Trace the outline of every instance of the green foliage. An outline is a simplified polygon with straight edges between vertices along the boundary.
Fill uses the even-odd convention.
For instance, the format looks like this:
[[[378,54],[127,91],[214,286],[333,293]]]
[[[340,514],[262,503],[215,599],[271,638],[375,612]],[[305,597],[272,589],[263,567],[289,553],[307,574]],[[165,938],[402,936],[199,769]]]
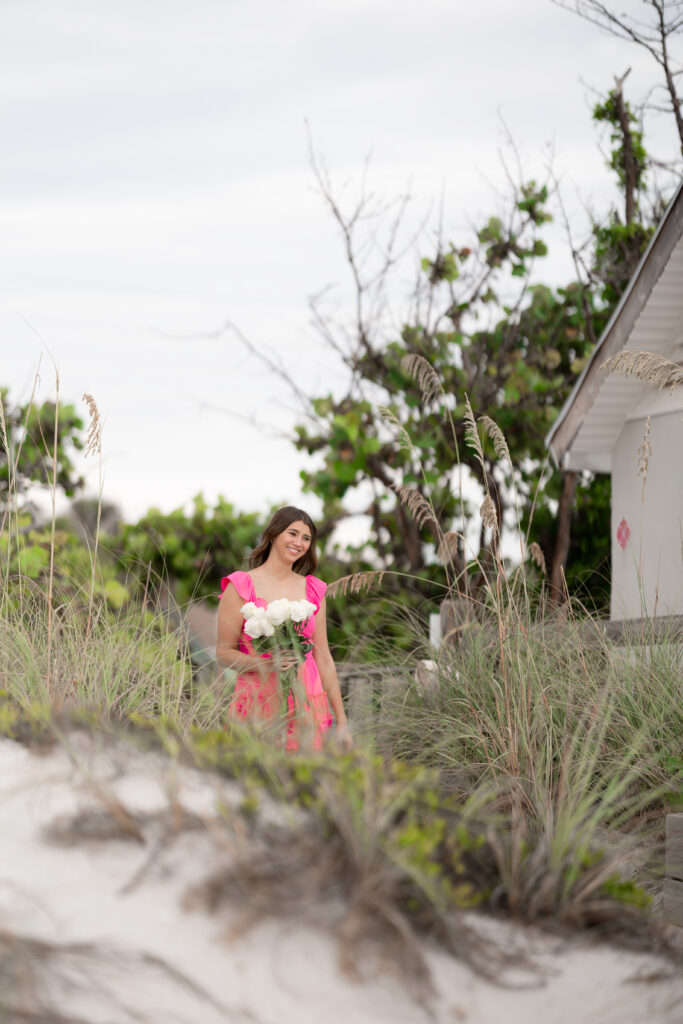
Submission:
[[[593,227],[592,239],[573,255],[578,278],[558,288],[539,283],[537,266],[548,250],[541,232],[550,219],[548,188],[532,180],[521,185],[503,213],[485,218],[475,231],[473,244],[441,243],[435,255],[421,258],[422,279],[411,305],[414,311],[395,335],[385,335],[376,312],[365,320],[362,312],[370,291],[356,266],[357,308],[356,338],[345,332],[335,349],[344,352],[351,379],[346,393],[313,398],[311,404],[317,423],[296,428],[296,446],[312,456],[313,467],[301,472],[304,487],[322,499],[325,522],[337,522],[344,507],[361,508],[371,519],[370,537],[362,552],[347,552],[354,570],[388,567],[418,577],[405,587],[411,598],[437,599],[428,579],[440,538],[438,527],[472,536],[472,510],[462,495],[462,473],[474,477],[494,501],[501,531],[520,522],[530,541],[539,542],[550,567],[558,537],[557,511],[564,477],[548,468],[544,438],[578,378],[653,233],[662,204],[653,201],[649,219],[642,214],[637,200],[647,184],[649,163],[642,136],[629,105],[615,89],[594,110],[594,121],[611,126],[610,166],[626,199],[627,217],[623,221],[614,210]],[[578,488],[566,577],[593,609],[605,607],[609,528],[609,483],[586,476]],[[453,571],[473,593],[485,582],[481,567],[491,560],[491,540],[480,527],[479,552],[467,565],[462,543],[450,557]],[[499,455],[490,436],[482,436],[483,458],[467,443],[466,395],[477,418],[489,417],[502,431],[513,461]],[[395,495],[400,486],[413,488],[416,497],[409,511]],[[340,213],[336,216],[352,241],[357,222],[345,225]],[[415,512],[431,504],[433,514]]]
[[[640,212],[639,197],[645,187],[649,162],[637,120],[628,103],[613,88],[604,102],[596,104],[593,109],[593,119],[598,123],[607,123],[610,127],[611,152],[608,164],[615,173],[620,188],[626,198],[626,216],[622,219],[613,208],[603,224],[594,224],[594,274],[601,287],[602,300],[611,308],[615,305],[628,283],[655,229],[655,224],[646,222]]]
[[[610,603],[610,545],[611,477],[607,475],[595,475],[586,473],[578,483],[571,518],[571,539],[565,576],[570,593],[574,594],[592,614],[608,614]],[[556,533],[556,522],[551,502],[560,500],[562,485],[560,474],[553,474],[545,486],[543,500],[537,504],[530,519],[528,508],[524,509],[521,523],[524,533],[528,530],[530,543],[534,541],[542,548],[547,565],[551,563]]]
[[[602,885],[602,892],[607,896],[613,899],[641,908],[646,908],[651,903],[652,898],[643,888],[630,879],[623,880],[619,875],[615,874],[610,876]]]
[[[6,571],[11,575],[20,574],[29,579],[34,580],[44,575],[48,570],[50,558],[49,533],[46,538],[41,531],[27,528],[27,532],[13,536],[7,531],[0,534],[0,556]],[[30,524],[30,516],[21,516],[20,522],[21,526],[26,529]],[[48,543],[41,543],[44,539]]]
[[[114,556],[103,547],[99,549],[97,563],[93,565],[94,552],[74,530],[72,524],[66,520],[59,521],[53,534],[51,525],[32,529],[29,515],[20,516],[18,520],[19,529],[0,532],[0,554],[10,589],[17,586],[20,579],[30,580],[41,586],[46,584],[50,566],[50,555],[52,550],[52,563],[53,579],[63,594],[80,601],[83,607],[87,606],[91,590],[98,599],[103,598],[110,609],[120,609],[132,598],[132,589],[123,569]]]
[[[0,430],[0,509],[7,501],[11,490],[20,497],[31,484],[51,486],[55,478],[57,488],[67,495],[73,495],[83,482],[74,465],[74,454],[83,448],[83,420],[77,415],[73,405],[49,402],[15,406],[10,403],[8,388],[0,388],[0,402],[4,419],[4,429]],[[55,434],[57,438],[55,467]]]
[[[595,275],[602,284],[602,298],[611,307],[615,305],[628,284],[655,230],[655,225],[632,221],[626,224],[622,223],[617,214],[613,212],[605,224],[595,226],[593,232],[595,240]]]
[[[437,565],[424,569],[415,579],[387,576],[380,591],[371,590],[360,599],[355,595],[336,596],[327,602],[328,637],[335,660],[372,664],[400,661],[414,652],[416,631],[428,632],[428,615],[438,611],[440,597],[444,593],[443,572]],[[326,556],[321,562],[318,571],[321,577],[327,580],[335,580],[348,573],[370,571],[374,566],[353,549],[332,557]]]
[[[155,508],[148,511],[136,524],[125,524],[119,544],[122,561],[136,574],[142,586],[150,578],[168,580],[174,588],[176,598],[182,605],[191,598],[206,597],[216,602],[220,596],[220,579],[243,564],[246,555],[256,544],[265,524],[258,514],[239,512],[221,496],[212,508],[200,494],[194,497],[190,512],[181,507],[166,514]]]
[[[626,147],[624,135],[624,128],[619,117],[619,106],[616,89],[612,89],[604,102],[596,104],[593,109],[593,120],[597,123],[606,123],[611,127],[610,138],[612,145],[608,165],[615,173],[622,190],[627,189],[626,170]],[[643,133],[637,126],[638,122],[628,102],[622,101],[630,139],[630,152],[634,158],[635,188],[639,190],[645,186],[648,164],[648,156],[643,143]]]
[[[547,252],[537,230],[551,218],[546,208],[547,190],[532,182],[522,188],[517,205],[520,219],[511,226],[494,216],[477,233],[481,251],[452,246],[423,263],[430,306],[447,309],[434,328],[419,320],[403,326],[400,339],[363,346],[354,362],[355,373],[377,396],[372,404],[352,389],[340,399],[328,394],[311,402],[318,419],[315,431],[304,425],[297,428],[296,446],[317,457],[319,467],[302,471],[304,486],[323,500],[326,520],[334,520],[344,501],[372,485],[375,494],[366,510],[372,521],[371,550],[347,553],[354,570],[386,566],[419,577],[403,587],[418,599],[439,599],[430,582],[434,557],[427,545],[439,539],[430,516],[417,523],[391,492],[394,481],[410,486],[430,501],[442,529],[459,529],[471,511],[462,497],[460,466],[480,480],[504,510],[513,487],[524,523],[533,504],[545,534],[546,548],[552,550],[553,502],[562,484],[558,473],[545,491],[538,493],[539,479],[546,456],[544,437],[593,349],[594,338],[610,311],[599,305],[593,290],[579,281],[557,289],[538,284],[525,288],[526,301],[511,308],[501,300],[513,277],[527,275],[532,261]],[[517,468],[497,457],[491,440],[485,437],[483,469],[476,452],[466,444],[465,395],[478,416],[489,416],[503,430]],[[406,367],[406,361],[418,356],[432,367],[440,389],[425,400],[423,384]],[[473,291],[454,302],[453,285],[467,275],[481,283]],[[490,321],[495,309],[502,315]]]
[[[52,742],[52,711],[49,705],[35,702],[27,705],[19,703],[13,686],[11,692],[6,689],[0,689],[0,735],[18,741],[37,745]]]

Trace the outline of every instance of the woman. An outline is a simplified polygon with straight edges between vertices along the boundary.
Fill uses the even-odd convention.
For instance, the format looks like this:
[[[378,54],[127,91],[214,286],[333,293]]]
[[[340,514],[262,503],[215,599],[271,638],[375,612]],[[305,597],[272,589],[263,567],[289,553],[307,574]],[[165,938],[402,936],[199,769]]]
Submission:
[[[325,583],[312,574],[317,565],[315,546],[317,531],[308,513],[291,506],[287,506],[274,513],[264,532],[260,543],[249,556],[249,572],[233,572],[222,580],[223,592],[219,608],[217,654],[219,662],[239,672],[234,698],[230,708],[230,717],[237,720],[266,721],[276,718],[280,707],[278,678],[269,665],[269,654],[255,654],[250,638],[244,631],[244,619],[240,609],[247,601],[263,607],[280,598],[311,601],[316,610],[302,625],[302,635],[312,640],[313,648],[306,656],[298,675],[307,696],[302,718],[311,731],[313,749],[320,749],[324,734],[332,725],[330,706],[337,720],[337,738],[347,750],[353,746],[341,697],[336,669],[328,647],[326,624]],[[287,750],[298,750],[299,724],[293,717],[288,723]],[[286,670],[297,665],[296,656],[290,651],[279,657],[279,669]],[[291,713],[294,702],[289,697]]]

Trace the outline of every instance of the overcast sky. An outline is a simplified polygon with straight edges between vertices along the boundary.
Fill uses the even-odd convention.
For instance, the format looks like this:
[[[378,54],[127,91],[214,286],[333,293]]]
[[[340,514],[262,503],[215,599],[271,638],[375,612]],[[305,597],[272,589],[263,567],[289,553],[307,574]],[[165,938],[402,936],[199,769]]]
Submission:
[[[40,397],[54,396],[53,359],[59,370],[62,398],[79,403],[84,390],[95,395],[104,420],[105,494],[132,519],[154,504],[168,511],[201,490],[210,500],[220,493],[244,509],[263,509],[272,501],[302,501],[298,476],[303,460],[286,442],[261,434],[253,419],[285,430],[295,421],[289,394],[232,336],[207,337],[229,319],[257,345],[279,352],[304,388],[316,394],[342,382],[340,371],[309,325],[308,296],[332,284],[344,289],[343,249],[316,188],[309,163],[306,121],[335,181],[359,181],[369,152],[371,188],[390,197],[410,187],[414,224],[444,201],[446,236],[465,243],[468,221],[494,207],[492,184],[501,181],[502,117],[516,140],[529,174],[543,175],[550,145],[578,227],[582,216],[576,189],[599,209],[613,190],[591,121],[589,85],[604,91],[630,65],[629,94],[638,99],[658,78],[648,56],[553,6],[548,0],[346,0],[0,0],[0,380],[15,401],[27,399],[42,352]],[[664,120],[653,123],[652,148],[666,156],[675,145]],[[569,269],[557,248],[543,276],[561,278]],[[415,260],[429,250],[430,230],[425,228]]]

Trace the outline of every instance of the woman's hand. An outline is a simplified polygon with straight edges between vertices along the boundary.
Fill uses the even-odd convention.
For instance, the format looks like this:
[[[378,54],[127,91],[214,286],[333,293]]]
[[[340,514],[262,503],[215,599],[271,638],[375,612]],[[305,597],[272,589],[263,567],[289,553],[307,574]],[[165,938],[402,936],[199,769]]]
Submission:
[[[300,660],[294,651],[283,650],[276,652],[273,656],[272,662],[277,672],[284,672],[297,666]]]
[[[337,727],[335,735],[335,741],[342,749],[348,752],[354,748],[355,744],[347,723]]]

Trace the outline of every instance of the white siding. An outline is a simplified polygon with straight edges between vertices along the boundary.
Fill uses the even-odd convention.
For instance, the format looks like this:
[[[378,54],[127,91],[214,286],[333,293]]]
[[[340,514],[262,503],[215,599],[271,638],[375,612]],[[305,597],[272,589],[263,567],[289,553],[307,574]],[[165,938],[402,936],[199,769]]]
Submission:
[[[611,523],[612,579],[611,614],[612,619],[636,618],[647,615],[683,614],[683,413],[674,407],[680,403],[673,400],[673,410],[652,415],[649,438],[652,449],[644,489],[638,471],[639,460],[638,449],[643,443],[647,417],[631,419],[624,426],[612,453],[612,500]],[[630,535],[625,548],[618,541],[619,526],[623,519],[629,527]]]

